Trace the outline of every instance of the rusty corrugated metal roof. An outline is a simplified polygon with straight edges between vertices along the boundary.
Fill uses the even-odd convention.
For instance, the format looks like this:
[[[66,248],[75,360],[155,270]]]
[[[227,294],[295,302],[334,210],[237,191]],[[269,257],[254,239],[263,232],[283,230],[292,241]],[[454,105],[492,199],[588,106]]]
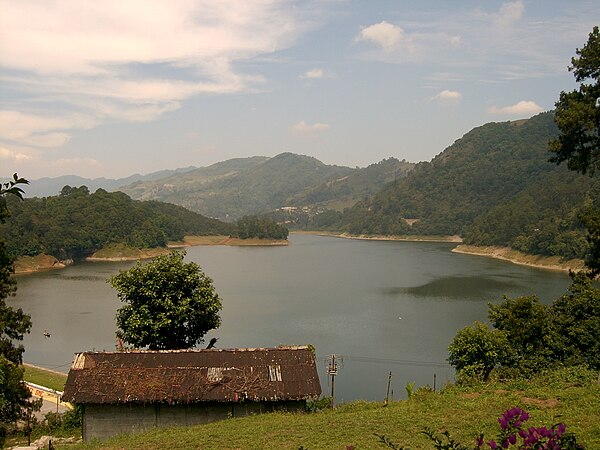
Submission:
[[[63,400],[74,403],[152,403],[161,402],[186,404],[207,401],[226,402],[244,400],[302,400],[321,395],[321,390],[313,352],[307,347],[281,347],[274,348],[114,352],[88,352],[76,354],[64,389]]]

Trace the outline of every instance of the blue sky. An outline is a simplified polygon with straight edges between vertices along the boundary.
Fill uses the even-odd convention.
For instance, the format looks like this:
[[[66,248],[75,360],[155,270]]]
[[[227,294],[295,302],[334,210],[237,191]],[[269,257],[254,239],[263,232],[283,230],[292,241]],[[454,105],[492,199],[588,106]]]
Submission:
[[[473,1],[443,0],[402,1],[152,0],[0,0],[0,175],[15,173],[31,179],[69,174],[115,178],[169,168],[207,165],[230,158],[258,155],[272,156],[287,151],[313,156],[326,163],[362,167],[390,156],[415,162],[429,160],[474,127],[490,122],[525,118],[552,108],[560,92],[577,87],[567,68],[576,48],[582,47],[594,25],[600,24],[598,1],[558,0]]]

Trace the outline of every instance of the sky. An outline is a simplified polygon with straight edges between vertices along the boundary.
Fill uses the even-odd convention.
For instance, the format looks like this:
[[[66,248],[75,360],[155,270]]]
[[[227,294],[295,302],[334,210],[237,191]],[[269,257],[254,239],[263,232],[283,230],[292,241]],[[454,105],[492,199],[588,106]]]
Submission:
[[[91,178],[100,177],[115,178],[189,166],[205,166],[231,158],[292,152],[312,156],[328,164],[363,167],[389,157],[415,162],[428,161],[473,128],[490,122],[522,119],[553,108],[560,92],[578,87],[568,68],[577,48],[583,47],[594,25],[600,24],[600,10],[596,0],[517,0],[513,1],[437,0],[321,0],[0,0],[0,175],[6,177],[15,172],[29,179],[74,174]]]

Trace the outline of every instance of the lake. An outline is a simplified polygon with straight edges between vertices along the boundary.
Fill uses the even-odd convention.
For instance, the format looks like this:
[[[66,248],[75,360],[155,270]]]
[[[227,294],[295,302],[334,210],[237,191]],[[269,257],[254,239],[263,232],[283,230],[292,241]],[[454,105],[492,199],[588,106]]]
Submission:
[[[448,345],[458,330],[476,320],[486,321],[488,302],[500,302],[504,293],[510,297],[535,294],[546,304],[564,293],[571,281],[565,273],[529,268],[482,257],[451,253],[456,244],[353,240],[331,237],[291,234],[289,247],[246,247],[202,246],[188,248],[186,260],[197,262],[212,279],[223,303],[222,326],[205,337],[218,337],[219,348],[310,344],[315,345],[323,393],[331,392],[330,381],[326,371],[328,355],[336,354],[341,363],[335,382],[336,402],[359,399],[380,400],[385,398],[389,371],[394,398],[404,397],[407,382],[432,386],[435,373],[437,388],[453,378],[454,371],[446,362]],[[7,302],[32,314],[32,333],[26,336],[24,360],[30,363],[67,372],[74,352],[97,350],[115,351],[115,313],[120,304],[113,289],[106,281],[108,277],[132,266],[130,262],[86,262],[59,270],[18,277],[18,295]],[[46,329],[51,337],[43,337]]]

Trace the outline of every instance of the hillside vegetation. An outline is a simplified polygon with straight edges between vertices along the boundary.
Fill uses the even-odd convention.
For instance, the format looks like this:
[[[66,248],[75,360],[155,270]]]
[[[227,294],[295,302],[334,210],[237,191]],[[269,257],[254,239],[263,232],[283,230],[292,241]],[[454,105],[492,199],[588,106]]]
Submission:
[[[376,402],[360,402],[342,405],[334,409],[305,415],[277,413],[228,420],[200,426],[153,431],[140,435],[118,437],[108,441],[75,446],[84,449],[170,449],[287,449],[292,450],[343,449],[352,444],[357,449],[386,448],[374,434],[385,435],[394,442],[413,449],[427,449],[435,447],[421,432],[426,428],[438,431],[448,430],[456,440],[471,448],[480,432],[484,432],[488,439],[495,437],[499,430],[497,419],[505,410],[517,406],[526,410],[532,415],[526,426],[550,426],[563,421],[567,426],[567,430],[576,434],[578,441],[591,450],[600,448],[600,423],[597,419],[597,413],[600,409],[600,385],[596,383],[597,374],[580,368],[568,368],[537,376],[531,381],[494,382],[467,387],[451,386],[438,393],[425,389],[418,391],[408,400],[390,402],[387,406]]]
[[[413,168],[414,164],[392,158],[362,169],[327,165],[311,157],[289,153],[283,153],[271,158],[259,157],[230,160],[156,181],[135,183],[122,189],[133,198],[143,200],[153,199],[174,203],[205,215],[231,221],[247,215],[263,214],[285,206],[291,206],[339,210],[351,206],[376,192],[387,183],[403,176]]]
[[[60,260],[72,259],[79,260],[109,245],[122,243],[135,248],[165,247],[168,241],[182,241],[185,235],[217,235],[230,234],[235,230],[234,226],[214,219],[210,219],[175,205],[153,201],[149,202],[134,201],[121,192],[110,193],[100,189],[91,194],[85,185],[76,189],[66,185],[58,196],[39,198],[27,198],[22,201],[11,199],[9,209],[11,214],[4,224],[0,225],[0,231],[10,252],[17,256],[34,256],[40,254],[52,255]]]
[[[514,122],[490,123],[472,130],[428,163],[421,163],[406,177],[386,186],[373,197],[347,210],[329,225],[354,234],[369,234],[392,235],[396,234],[461,235],[467,244],[508,246],[529,253],[570,258],[582,256],[586,246],[585,231],[578,220],[586,205],[598,199],[600,190],[600,181],[569,172],[567,168],[549,163],[548,142],[558,135],[551,111],[529,119]]]

